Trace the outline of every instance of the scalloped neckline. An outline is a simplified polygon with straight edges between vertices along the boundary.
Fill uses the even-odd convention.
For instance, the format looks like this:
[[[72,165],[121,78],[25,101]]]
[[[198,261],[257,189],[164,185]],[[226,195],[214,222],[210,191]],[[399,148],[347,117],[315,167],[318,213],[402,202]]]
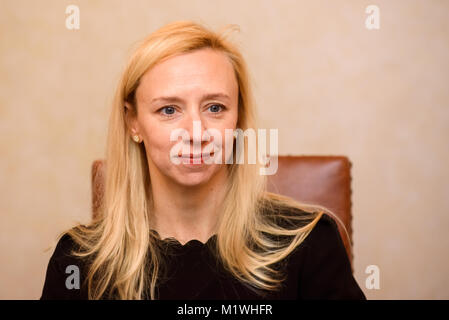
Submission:
[[[177,239],[173,237],[169,237],[162,239],[161,239],[160,235],[156,230],[152,229],[150,229],[156,236],[156,240],[162,243],[169,245],[173,245],[177,247],[184,248],[194,246],[204,247],[208,246],[211,242],[215,241],[217,237],[217,234],[214,234],[205,242],[204,243],[197,239],[192,239],[183,244]]]

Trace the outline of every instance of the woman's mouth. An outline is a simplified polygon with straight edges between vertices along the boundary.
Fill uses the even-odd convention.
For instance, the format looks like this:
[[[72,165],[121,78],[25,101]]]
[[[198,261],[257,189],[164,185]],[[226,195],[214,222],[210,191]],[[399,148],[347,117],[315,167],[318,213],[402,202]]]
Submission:
[[[181,158],[183,159],[183,163],[186,164],[194,164],[192,165],[204,164],[204,160],[207,159],[211,158],[214,154],[213,152],[211,153],[198,154],[194,154],[182,155]]]

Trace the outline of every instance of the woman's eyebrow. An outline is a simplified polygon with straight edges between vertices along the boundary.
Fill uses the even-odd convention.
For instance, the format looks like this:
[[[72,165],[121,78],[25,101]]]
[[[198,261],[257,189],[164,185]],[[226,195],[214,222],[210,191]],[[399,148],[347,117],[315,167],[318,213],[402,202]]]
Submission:
[[[160,96],[162,97],[153,98],[150,103],[152,104],[158,102],[181,102],[185,101],[181,98],[176,96]],[[230,100],[229,96],[227,94],[223,93],[208,93],[210,94],[206,94],[201,97],[201,101],[211,99],[221,98],[225,99]]]

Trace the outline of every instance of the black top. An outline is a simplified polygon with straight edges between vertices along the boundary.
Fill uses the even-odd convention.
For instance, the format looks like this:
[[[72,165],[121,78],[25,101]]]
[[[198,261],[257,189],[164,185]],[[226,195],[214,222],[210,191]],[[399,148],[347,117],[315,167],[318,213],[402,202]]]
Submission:
[[[298,247],[284,259],[282,264],[287,276],[280,291],[261,294],[236,279],[222,267],[213,253],[216,236],[215,234],[205,243],[195,240],[191,240],[183,245],[177,241],[172,241],[157,239],[162,249],[162,253],[166,260],[166,279],[157,286],[158,299],[212,299],[216,300],[231,299],[367,299],[353,277],[349,260],[335,221],[330,217],[324,214],[312,231]],[[41,299],[87,299],[87,289],[82,285],[83,277],[86,273],[86,267],[81,261],[69,254],[75,244],[68,235],[64,235],[59,241],[48,265],[44,286]],[[66,267],[73,264],[80,268],[80,289],[66,289],[66,279],[75,273],[69,269],[66,274]]]

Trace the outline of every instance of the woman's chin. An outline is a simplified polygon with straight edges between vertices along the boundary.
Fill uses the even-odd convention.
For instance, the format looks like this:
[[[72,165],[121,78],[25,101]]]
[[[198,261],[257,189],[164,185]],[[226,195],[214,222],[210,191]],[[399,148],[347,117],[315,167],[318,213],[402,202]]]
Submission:
[[[187,173],[179,174],[176,178],[177,183],[184,186],[193,187],[203,185],[210,181],[210,174],[207,172],[189,172],[191,173]]]
[[[179,185],[189,187],[201,186],[206,184],[210,182],[223,168],[223,166],[202,164],[197,166],[186,166],[181,164],[181,165],[171,169],[167,176],[169,176],[173,181]]]

